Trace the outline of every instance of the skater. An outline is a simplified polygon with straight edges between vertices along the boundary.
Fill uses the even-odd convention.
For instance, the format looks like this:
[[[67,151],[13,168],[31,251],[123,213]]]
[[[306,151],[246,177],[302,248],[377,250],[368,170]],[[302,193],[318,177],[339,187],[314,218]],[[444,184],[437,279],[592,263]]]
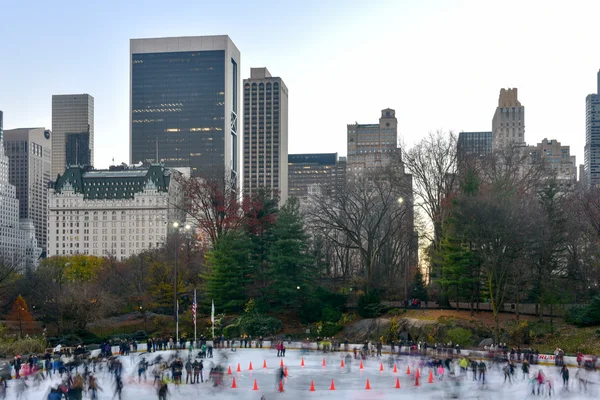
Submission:
[[[529,379],[529,373],[530,365],[527,359],[524,359],[521,366],[522,371],[523,375],[523,381],[525,378]]]
[[[569,371],[566,365],[565,366],[564,362],[561,368],[561,376],[563,380],[563,386],[568,392],[569,382]]]
[[[113,395],[113,399],[117,398],[115,399],[121,400],[122,391],[123,387],[123,383],[120,376],[119,375],[115,375],[115,390]]]
[[[487,369],[487,367],[484,361],[482,361],[484,360],[480,361],[478,365],[479,379],[482,383],[483,384],[485,384],[486,375]]]
[[[97,400],[98,399],[97,395],[97,391],[101,389],[100,388],[94,375],[92,373],[89,377],[88,382],[88,393],[90,394],[90,398],[93,400]]]
[[[158,390],[158,396],[159,400],[166,400],[169,393],[168,387],[166,381],[162,381]]]
[[[283,392],[283,381],[285,376],[285,372],[283,367],[280,367],[278,371],[278,390],[279,392]]]
[[[512,380],[510,370],[511,370],[510,366],[510,362],[506,362],[508,363],[503,367],[504,377],[504,382],[505,384],[508,379],[509,384],[512,384]]]
[[[191,383],[189,382],[193,383],[192,368],[193,370],[192,364],[190,359],[188,358],[187,362],[185,363],[186,379],[186,384]]]

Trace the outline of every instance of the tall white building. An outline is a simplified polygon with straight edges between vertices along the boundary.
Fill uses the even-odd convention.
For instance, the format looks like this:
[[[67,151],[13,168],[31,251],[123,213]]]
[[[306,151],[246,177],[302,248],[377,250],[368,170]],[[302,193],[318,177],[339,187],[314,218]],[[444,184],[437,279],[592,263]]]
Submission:
[[[506,89],[502,88],[499,95],[498,106],[493,117],[492,126],[492,150],[498,150],[510,145],[514,145],[525,146],[525,107],[521,105],[518,99],[518,88]]]
[[[63,173],[68,165],[93,165],[94,159],[93,149],[94,143],[94,98],[88,94],[68,94],[64,95],[52,95],[52,179],[56,179],[57,175]]]
[[[16,194],[19,201],[19,217],[23,219],[29,219],[33,221],[35,228],[35,235],[38,243],[42,250],[46,251],[48,199],[48,185],[51,180],[51,132],[44,128],[22,128],[4,131],[4,147],[5,153],[9,158],[9,180],[16,188]]]
[[[79,254],[85,254],[99,256],[112,256],[121,260],[145,250],[160,247],[166,240],[169,222],[182,221],[184,216],[177,205],[181,204],[182,196],[181,188],[175,177],[180,173],[157,164],[142,168],[121,166],[112,167],[108,170],[94,170],[90,168],[77,166],[69,168],[54,184],[50,191],[49,199],[48,256]]]
[[[244,145],[243,149],[244,159],[243,173],[244,179],[243,184],[244,194],[251,195],[262,189],[271,190],[279,195],[280,206],[287,202],[288,194],[288,90],[282,79],[278,77],[272,77],[267,68],[251,68],[251,77],[244,80]]]
[[[4,154],[3,137],[3,115],[0,110],[0,263],[14,266],[22,270],[26,268],[34,268],[38,265],[38,261],[42,251],[37,245],[35,237],[35,230],[31,220],[19,218],[19,200],[17,199],[15,186],[9,183],[9,158]]]

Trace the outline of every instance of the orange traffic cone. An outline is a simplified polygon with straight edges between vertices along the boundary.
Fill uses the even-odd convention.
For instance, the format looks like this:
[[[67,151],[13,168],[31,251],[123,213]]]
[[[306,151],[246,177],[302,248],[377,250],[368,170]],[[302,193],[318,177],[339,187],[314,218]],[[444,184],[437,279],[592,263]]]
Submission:
[[[419,378],[420,378],[421,374],[420,375],[420,371],[417,367],[416,373],[416,377]]]
[[[288,369],[286,366],[284,369],[284,377],[288,377]]]
[[[239,362],[238,364],[236,373],[237,372],[241,372],[241,367]]]
[[[410,375],[411,373],[410,368],[410,364],[407,368],[406,374]]]
[[[341,364],[340,367],[343,368],[345,367],[344,361],[343,357],[341,360]]]
[[[237,388],[236,379],[234,376],[231,388]]]
[[[383,365],[384,364],[380,363],[380,367],[379,371],[382,372],[384,371]]]
[[[360,370],[363,370],[364,369],[363,364],[361,359],[360,363],[360,367],[359,365]]]
[[[366,385],[365,390],[371,390],[369,379],[366,380]]]
[[[277,391],[281,392],[284,392],[283,383],[283,382],[281,379],[279,382],[279,390]]]
[[[227,374],[230,375],[232,374],[231,368],[232,367],[228,366],[228,370]]]
[[[311,380],[311,385],[309,391],[310,391],[314,392],[315,390],[314,384],[314,380]]]
[[[250,362],[249,367],[249,369],[247,370],[252,371],[253,369],[252,362]]]
[[[428,383],[433,383],[433,374],[432,370],[430,370],[429,379],[428,378]]]
[[[416,375],[415,382],[415,386],[420,386],[419,381],[419,377],[420,376]]]
[[[326,367],[326,360],[327,359],[323,358],[322,366],[325,367]]]
[[[399,378],[396,378],[396,382],[395,387],[396,389],[400,389],[401,388]]]
[[[330,390],[333,391],[335,390],[334,379],[332,379],[331,383]]]
[[[304,360],[302,357],[301,366],[302,367],[306,366],[305,365]]]
[[[252,390],[256,391],[259,390],[258,387],[256,379],[255,378],[253,388]]]
[[[393,373],[397,373],[397,366],[395,362],[393,369]]]
[[[264,360],[263,364],[263,368],[266,369],[267,367],[266,360]]]

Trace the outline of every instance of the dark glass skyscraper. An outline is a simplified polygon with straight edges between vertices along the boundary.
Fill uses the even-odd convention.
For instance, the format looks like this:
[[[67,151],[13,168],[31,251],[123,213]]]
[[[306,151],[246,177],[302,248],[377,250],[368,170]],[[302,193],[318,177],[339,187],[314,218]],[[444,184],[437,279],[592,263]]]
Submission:
[[[192,175],[208,177],[221,176],[227,171],[237,182],[238,164],[238,123],[237,119],[240,95],[240,88],[238,76],[240,53],[228,36],[131,39],[131,101],[130,156],[132,163],[145,163],[162,162],[169,167],[189,167]]]

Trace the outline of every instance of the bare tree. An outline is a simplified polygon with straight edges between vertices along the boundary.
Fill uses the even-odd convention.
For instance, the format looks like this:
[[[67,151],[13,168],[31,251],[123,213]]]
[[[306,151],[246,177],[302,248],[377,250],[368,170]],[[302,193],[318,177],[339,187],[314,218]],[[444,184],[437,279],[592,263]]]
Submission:
[[[364,278],[364,285],[367,291],[381,285],[383,265],[395,264],[401,268],[405,264],[398,259],[399,247],[396,242],[406,240],[407,234],[412,238],[412,229],[408,232],[407,227],[412,228],[412,222],[409,223],[410,205],[398,200],[412,199],[411,193],[407,193],[406,188],[400,184],[401,180],[392,179],[393,169],[382,170],[349,179],[345,189],[336,191],[335,196],[315,195],[312,208],[309,212],[309,219],[315,228],[330,241],[343,250],[355,251],[360,257],[361,274]]]
[[[431,132],[410,149],[403,148],[402,155],[402,161],[413,178],[414,203],[418,211],[423,212],[431,223],[430,229],[420,232],[421,237],[429,238],[431,243],[430,252],[438,251],[442,233],[443,225],[447,210],[447,206],[456,190],[456,175],[457,169],[456,146],[456,136],[451,132],[445,133],[440,130],[435,133]],[[438,278],[440,274],[439,268],[434,265],[430,265],[430,278]]]

